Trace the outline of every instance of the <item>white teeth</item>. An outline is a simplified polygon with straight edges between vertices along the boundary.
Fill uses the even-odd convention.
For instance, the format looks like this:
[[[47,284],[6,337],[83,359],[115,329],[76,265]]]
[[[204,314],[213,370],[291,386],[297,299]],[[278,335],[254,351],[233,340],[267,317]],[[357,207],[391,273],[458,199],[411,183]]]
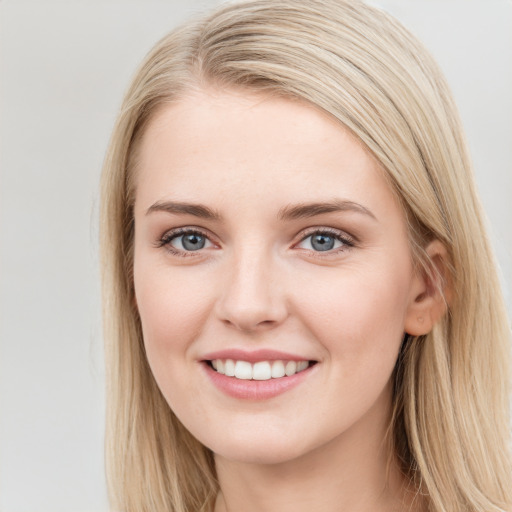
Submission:
[[[261,361],[263,362],[258,362],[254,364],[252,374],[253,372],[253,380],[269,380],[271,377],[271,368],[270,363],[266,361]]]
[[[210,361],[212,366],[218,373],[231,377],[243,380],[257,380],[261,381],[279,378],[286,376],[290,377],[299,372],[303,371],[309,367],[309,361],[304,360],[300,361],[284,361],[280,360],[270,361],[262,361],[252,364],[246,361],[240,360],[236,361],[229,359],[225,360],[218,359]]]
[[[285,370],[284,363],[281,361],[274,361],[272,365],[272,367],[271,374],[272,378],[280,378],[285,376]]]
[[[297,367],[296,371],[299,372],[304,370],[308,367],[309,363],[308,361],[300,361],[297,363]]]
[[[235,376],[235,364],[233,360],[228,359],[227,361],[226,359],[224,370],[225,368],[225,375],[228,376],[232,377]]]
[[[287,363],[285,369],[286,376],[291,376],[295,374],[297,370],[297,363],[294,361],[290,361],[288,362]]]
[[[236,361],[234,375],[236,378],[246,380],[251,380],[252,378],[252,366],[249,362],[243,361]]]

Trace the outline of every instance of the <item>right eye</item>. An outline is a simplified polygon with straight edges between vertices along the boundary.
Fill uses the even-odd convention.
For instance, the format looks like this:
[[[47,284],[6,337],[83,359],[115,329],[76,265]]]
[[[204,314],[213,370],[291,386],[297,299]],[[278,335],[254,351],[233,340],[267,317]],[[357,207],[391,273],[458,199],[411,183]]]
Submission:
[[[193,255],[192,253],[213,246],[212,242],[209,239],[204,233],[195,229],[181,229],[166,232],[159,242],[159,247],[164,247],[173,254],[184,257]]]

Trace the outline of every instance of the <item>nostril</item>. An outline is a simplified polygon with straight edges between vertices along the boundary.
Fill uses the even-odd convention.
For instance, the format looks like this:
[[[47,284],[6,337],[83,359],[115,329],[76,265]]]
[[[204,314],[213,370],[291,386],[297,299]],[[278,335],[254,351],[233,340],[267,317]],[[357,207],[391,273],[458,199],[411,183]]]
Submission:
[[[229,318],[226,318],[221,321],[227,326],[233,327],[243,332],[248,333],[255,332],[263,330],[272,328],[280,323],[278,320],[263,320],[259,321],[256,319],[238,317],[238,318],[233,317]]]
[[[276,285],[275,280],[267,278],[264,271],[258,272],[254,265],[250,268],[245,265],[237,270],[237,274],[232,283],[228,282],[225,289],[221,293],[216,302],[215,311],[217,317],[225,325],[248,333],[272,328],[282,323],[290,315],[281,290]]]

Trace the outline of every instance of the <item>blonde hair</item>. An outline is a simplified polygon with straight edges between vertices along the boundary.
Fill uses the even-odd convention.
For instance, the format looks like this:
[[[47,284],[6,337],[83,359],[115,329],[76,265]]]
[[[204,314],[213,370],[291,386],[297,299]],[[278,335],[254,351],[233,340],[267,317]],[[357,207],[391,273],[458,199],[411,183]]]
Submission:
[[[512,511],[509,400],[510,329],[474,184],[463,132],[453,100],[441,72],[421,44],[392,17],[357,0],[255,0],[225,5],[207,17],[193,20],[162,39],[146,57],[127,92],[111,141],[102,176],[101,232],[108,390],[106,444],[108,481],[113,508],[127,512],[194,512],[211,510],[218,490],[212,453],[191,436],[174,415],[157,388],[145,356],[133,287],[133,177],[141,135],[157,109],[204,85],[226,88],[246,88],[306,101],[331,115],[362,141],[383,167],[409,221],[412,252],[418,267],[431,274],[435,267],[424,250],[427,241],[439,239],[448,251],[450,264],[446,278],[452,292],[448,312],[427,336],[407,337],[395,369],[394,409],[391,428],[395,453],[415,489],[424,496],[432,512]]]

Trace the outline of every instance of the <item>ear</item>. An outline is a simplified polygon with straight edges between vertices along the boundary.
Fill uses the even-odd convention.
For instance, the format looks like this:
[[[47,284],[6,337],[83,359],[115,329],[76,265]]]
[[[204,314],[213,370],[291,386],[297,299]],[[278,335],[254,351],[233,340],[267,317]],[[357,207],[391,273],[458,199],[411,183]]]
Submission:
[[[413,279],[411,290],[411,297],[406,316],[404,329],[406,333],[415,336],[427,334],[446,312],[451,295],[449,272],[449,258],[445,246],[438,240],[434,240],[426,247],[425,252],[429,256],[428,264],[430,268],[420,267]]]

